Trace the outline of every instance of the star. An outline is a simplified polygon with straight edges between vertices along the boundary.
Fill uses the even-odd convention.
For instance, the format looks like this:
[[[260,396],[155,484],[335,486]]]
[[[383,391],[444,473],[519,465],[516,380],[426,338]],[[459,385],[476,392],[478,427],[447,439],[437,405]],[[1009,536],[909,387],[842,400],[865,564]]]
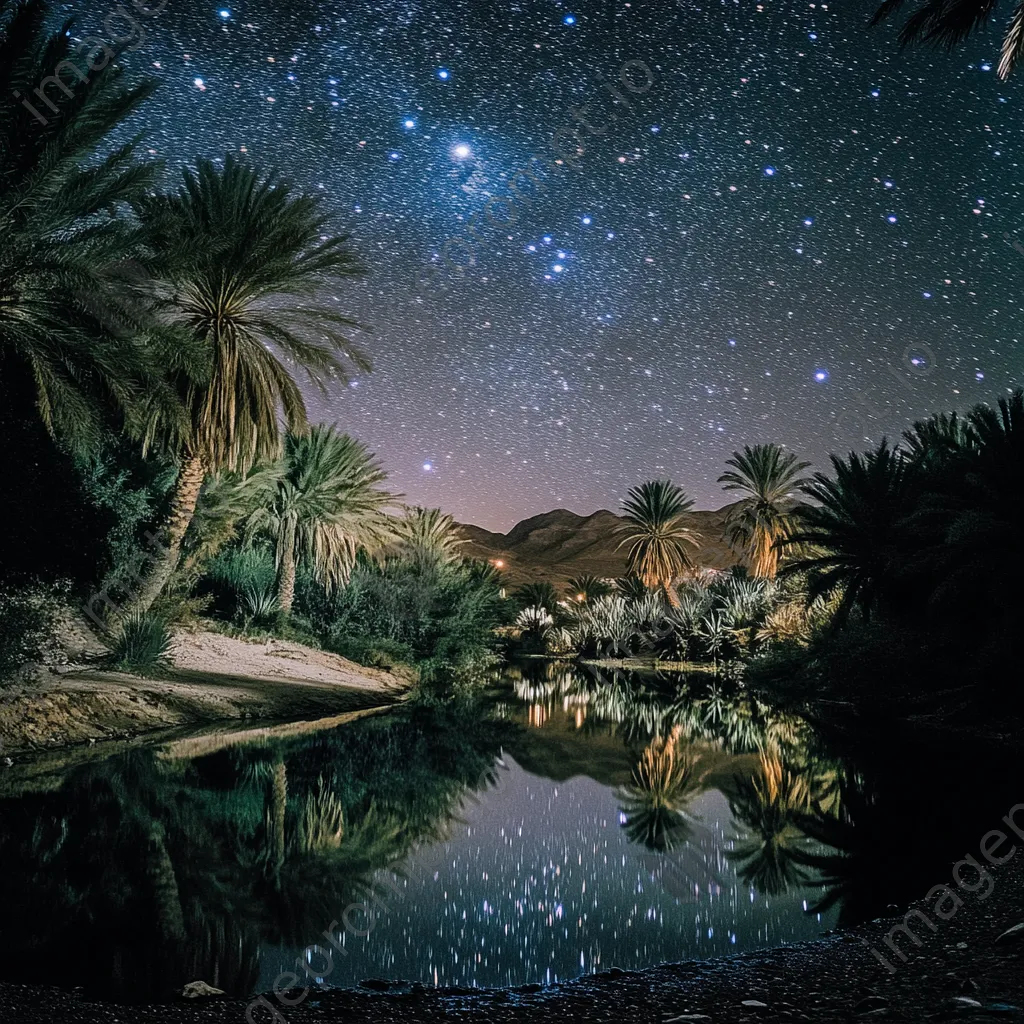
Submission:
[[[469,145],[463,143],[453,147],[452,152],[455,157],[460,160],[464,160],[471,156],[471,149]]]

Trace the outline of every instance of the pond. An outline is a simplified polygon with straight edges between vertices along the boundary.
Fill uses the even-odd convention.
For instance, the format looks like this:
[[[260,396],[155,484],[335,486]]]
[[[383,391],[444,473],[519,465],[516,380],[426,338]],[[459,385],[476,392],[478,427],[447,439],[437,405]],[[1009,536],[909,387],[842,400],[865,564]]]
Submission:
[[[196,978],[239,996],[269,990],[313,942],[332,952],[328,985],[352,986],[371,978],[460,986],[546,984],[614,966],[631,969],[813,939],[828,929],[869,918],[924,894],[1015,800],[1013,770],[976,751],[912,749],[875,735],[829,742],[800,719],[781,714],[714,678],[624,672],[538,662],[507,669],[486,697],[473,703],[412,704],[335,721],[202,735],[40,771],[12,769],[2,778],[0,977],[22,983],[82,987],[90,996],[124,1002],[164,1000]]]

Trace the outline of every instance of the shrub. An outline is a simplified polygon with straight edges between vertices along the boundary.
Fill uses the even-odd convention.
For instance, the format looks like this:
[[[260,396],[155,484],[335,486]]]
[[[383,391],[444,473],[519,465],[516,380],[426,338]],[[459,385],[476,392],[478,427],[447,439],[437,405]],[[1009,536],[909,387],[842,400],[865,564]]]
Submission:
[[[6,585],[0,588],[0,678],[9,676],[26,663],[48,661],[54,645],[54,627],[61,604],[59,589],[37,585],[18,587]]]
[[[146,613],[136,613],[129,616],[121,626],[114,639],[110,654],[111,666],[118,670],[141,674],[162,670],[167,666],[172,640],[166,622],[160,617]]]

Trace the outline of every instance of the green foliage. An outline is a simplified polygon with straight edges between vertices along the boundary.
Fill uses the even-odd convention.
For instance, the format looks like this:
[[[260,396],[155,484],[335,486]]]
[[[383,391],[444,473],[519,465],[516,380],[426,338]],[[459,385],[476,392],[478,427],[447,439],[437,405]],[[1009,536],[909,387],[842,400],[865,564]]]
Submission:
[[[330,595],[309,580],[300,588],[299,609],[308,616],[326,648],[356,659],[391,657],[407,661],[419,670],[422,679],[435,680],[476,671],[493,662],[497,639],[492,631],[502,620],[504,603],[495,584],[462,562],[426,566],[393,559],[380,565],[364,560],[358,563],[345,587]]]
[[[0,679],[8,677],[24,664],[31,662],[45,662],[53,652],[54,644],[53,636],[55,623],[67,597],[67,588],[47,586],[37,584],[17,587],[5,582],[0,588]]]
[[[109,658],[113,668],[139,675],[163,671],[167,665],[172,643],[172,639],[166,623],[161,617],[147,613],[129,615],[120,627],[112,643]]]
[[[241,547],[236,545],[222,550],[207,563],[200,589],[212,596],[211,611],[215,616],[228,620],[251,616],[254,610],[249,595],[275,594],[276,570],[273,553],[267,545],[258,545]]]
[[[667,591],[683,570],[692,566],[685,544],[694,545],[698,539],[697,535],[684,524],[683,515],[692,508],[693,502],[682,489],[668,480],[647,481],[631,489],[623,505],[624,523],[621,530],[623,537],[619,547],[628,547],[627,555],[630,573],[640,577],[648,588],[661,587]]]

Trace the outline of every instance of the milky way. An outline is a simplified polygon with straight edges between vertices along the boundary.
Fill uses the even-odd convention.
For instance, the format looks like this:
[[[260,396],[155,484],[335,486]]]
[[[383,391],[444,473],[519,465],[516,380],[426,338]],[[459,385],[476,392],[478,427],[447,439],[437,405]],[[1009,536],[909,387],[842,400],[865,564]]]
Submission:
[[[1020,191],[1022,81],[995,78],[996,28],[952,54],[896,50],[894,29],[867,29],[868,6],[811,3],[519,2],[246,2],[221,6],[174,1],[144,21],[146,38],[125,56],[130,68],[163,79],[162,89],[132,124],[147,149],[170,165],[239,151],[324,196],[338,229],[349,232],[368,274],[337,291],[338,304],[369,328],[362,339],[377,369],[312,408],[371,444],[409,499],[495,529],[557,505],[583,512],[617,506],[628,486],[648,477],[670,475],[707,508],[725,503],[716,481],[731,450],[745,443],[778,440],[822,466],[828,454],[898,430],[925,413],[994,399],[1021,382],[1018,295],[1024,275]],[[532,154],[552,154],[554,144],[566,159],[514,210],[497,202]],[[111,0],[77,8],[80,35],[99,34]],[[584,129],[572,109],[604,131]]]

